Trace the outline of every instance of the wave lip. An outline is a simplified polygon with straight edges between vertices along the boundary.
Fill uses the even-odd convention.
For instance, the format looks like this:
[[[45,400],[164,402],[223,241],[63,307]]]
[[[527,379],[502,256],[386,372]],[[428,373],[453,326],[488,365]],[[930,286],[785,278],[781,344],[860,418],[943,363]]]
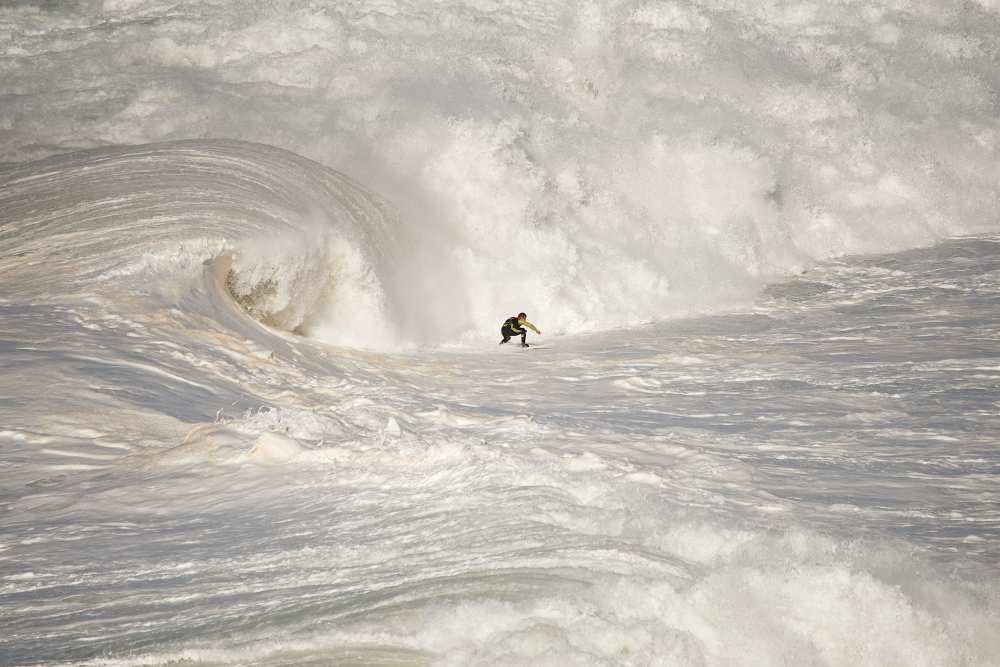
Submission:
[[[382,278],[392,240],[394,215],[390,206],[342,174],[297,155],[271,146],[234,141],[184,141],[78,152],[0,170],[0,206],[11,219],[0,236],[0,274],[13,298],[58,300],[80,295],[97,295],[122,307],[143,309],[166,300],[175,301],[199,286],[201,264],[208,261],[213,267],[209,274],[253,317],[271,327],[306,335],[317,335],[331,342],[359,346],[393,340],[395,327],[384,305]],[[124,305],[135,296],[148,296],[147,305]]]

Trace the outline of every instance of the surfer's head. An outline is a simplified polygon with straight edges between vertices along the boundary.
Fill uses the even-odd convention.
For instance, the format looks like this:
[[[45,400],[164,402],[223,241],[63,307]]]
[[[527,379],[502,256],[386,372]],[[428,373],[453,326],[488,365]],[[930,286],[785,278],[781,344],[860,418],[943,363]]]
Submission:
[[[520,312],[519,314],[518,312],[517,318],[520,320],[525,320],[526,318],[526,313],[522,312]]]

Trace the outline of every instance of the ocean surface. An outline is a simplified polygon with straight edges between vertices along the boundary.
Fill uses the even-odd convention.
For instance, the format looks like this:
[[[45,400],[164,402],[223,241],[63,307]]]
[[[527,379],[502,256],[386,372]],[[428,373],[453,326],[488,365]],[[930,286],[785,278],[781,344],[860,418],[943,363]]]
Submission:
[[[35,0],[0,3],[0,665],[353,665],[1000,666],[1000,5],[995,1],[758,2],[326,1]],[[541,329],[529,348],[498,346],[500,322],[521,310]]]

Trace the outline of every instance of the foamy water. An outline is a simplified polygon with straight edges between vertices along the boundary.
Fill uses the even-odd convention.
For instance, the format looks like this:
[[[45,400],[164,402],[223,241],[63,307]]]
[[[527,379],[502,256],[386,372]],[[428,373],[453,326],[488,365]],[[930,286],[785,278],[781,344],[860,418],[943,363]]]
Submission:
[[[998,333],[997,67],[1000,21],[995,3],[776,4],[762,3],[271,3],[28,2],[0,13],[0,500],[0,664],[348,664],[993,665],[999,663]],[[530,350],[497,346],[499,322],[523,309],[544,333]]]

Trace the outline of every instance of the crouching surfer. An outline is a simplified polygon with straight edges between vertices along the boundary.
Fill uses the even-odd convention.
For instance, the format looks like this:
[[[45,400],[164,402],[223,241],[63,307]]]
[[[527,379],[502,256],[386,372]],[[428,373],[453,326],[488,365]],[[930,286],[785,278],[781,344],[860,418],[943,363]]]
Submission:
[[[501,345],[508,342],[512,338],[519,336],[521,337],[521,347],[530,347],[526,341],[527,331],[528,327],[538,335],[542,335],[535,325],[527,321],[526,317],[526,313],[522,312],[516,316],[508,318],[502,325],[501,330],[502,339],[500,342]]]

